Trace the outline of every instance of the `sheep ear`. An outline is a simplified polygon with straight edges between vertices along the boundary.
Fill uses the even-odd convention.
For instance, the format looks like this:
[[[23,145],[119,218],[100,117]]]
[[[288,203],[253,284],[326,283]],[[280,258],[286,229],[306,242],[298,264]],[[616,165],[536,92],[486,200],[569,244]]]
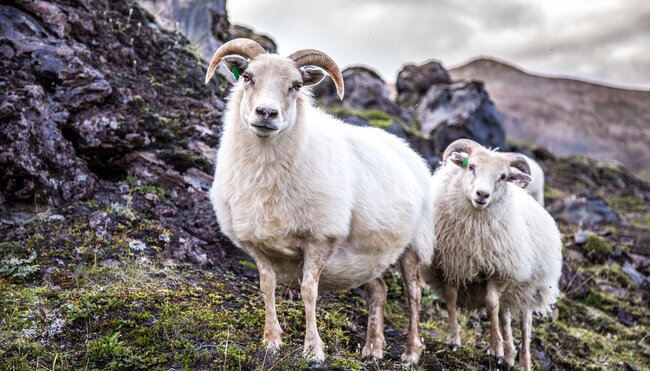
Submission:
[[[520,171],[516,170],[515,171],[511,171],[507,176],[506,180],[510,182],[513,182],[520,186],[520,187],[525,188],[533,181],[533,178],[529,175]]]
[[[458,166],[463,168],[467,167],[468,164],[469,154],[468,154],[464,152],[452,152],[450,156],[449,154],[448,160],[452,162]]]
[[[244,58],[239,56],[233,55],[222,57],[222,61],[229,71],[232,73],[236,80],[238,80],[240,75],[245,71],[248,65],[248,61]]]
[[[325,74],[322,69],[319,68],[307,67],[300,68],[302,76],[304,86],[309,86],[316,85],[322,81],[325,76]]]

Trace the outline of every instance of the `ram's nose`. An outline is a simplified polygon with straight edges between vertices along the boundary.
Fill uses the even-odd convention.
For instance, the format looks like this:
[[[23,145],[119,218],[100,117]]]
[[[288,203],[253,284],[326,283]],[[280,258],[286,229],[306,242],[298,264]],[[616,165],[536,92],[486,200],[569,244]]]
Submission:
[[[265,120],[275,119],[278,115],[278,110],[274,108],[261,106],[258,106],[255,110],[256,114],[260,116]]]

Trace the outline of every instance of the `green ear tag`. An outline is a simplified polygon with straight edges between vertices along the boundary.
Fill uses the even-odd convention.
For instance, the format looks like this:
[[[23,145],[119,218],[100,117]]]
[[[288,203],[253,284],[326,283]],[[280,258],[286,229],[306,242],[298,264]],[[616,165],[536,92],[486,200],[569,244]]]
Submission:
[[[469,163],[469,158],[465,158],[467,159],[464,159],[462,163],[463,167],[467,167]]]
[[[238,66],[236,65],[234,66],[233,66],[231,70],[236,80],[238,80],[240,76],[240,71]]]

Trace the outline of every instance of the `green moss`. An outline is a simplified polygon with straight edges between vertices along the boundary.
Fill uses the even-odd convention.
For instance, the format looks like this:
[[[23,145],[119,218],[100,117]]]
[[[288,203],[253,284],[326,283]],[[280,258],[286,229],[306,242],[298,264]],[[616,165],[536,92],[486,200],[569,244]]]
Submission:
[[[615,211],[620,212],[642,212],[647,210],[647,206],[645,202],[641,199],[633,197],[625,196],[607,199],[607,202]]]
[[[385,129],[392,125],[393,122],[396,122],[395,118],[391,115],[382,111],[374,109],[366,110],[356,110],[347,108],[339,105],[340,106],[328,107],[322,107],[325,111],[335,116],[358,116],[368,121],[369,125],[376,127]]]
[[[248,260],[238,260],[238,263],[243,266],[250,269],[257,269],[257,268],[256,264]]]
[[[608,257],[612,255],[613,249],[612,245],[604,239],[591,231],[587,236],[585,243],[582,245],[582,249],[586,256],[594,256],[592,255]]]

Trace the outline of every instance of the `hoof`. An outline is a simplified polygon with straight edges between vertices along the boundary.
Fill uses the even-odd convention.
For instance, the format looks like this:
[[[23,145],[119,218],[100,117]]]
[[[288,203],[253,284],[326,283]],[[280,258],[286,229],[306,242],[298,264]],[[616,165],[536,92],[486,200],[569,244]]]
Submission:
[[[447,343],[446,346],[449,349],[454,352],[459,350],[461,345],[452,343]]]
[[[420,354],[411,352],[412,353],[407,353],[405,352],[401,357],[401,363],[406,366],[415,365],[419,362]]]
[[[281,346],[282,342],[280,338],[275,338],[277,339],[264,339],[263,343],[266,345],[266,349],[267,353],[272,354],[273,354],[279,351]]]
[[[372,344],[366,344],[362,350],[361,357],[366,361],[374,361],[383,359],[383,348],[381,347],[377,347]]]
[[[324,344],[320,339],[312,343],[306,343],[303,352],[303,356],[308,362],[313,363],[322,363],[325,361]]]

